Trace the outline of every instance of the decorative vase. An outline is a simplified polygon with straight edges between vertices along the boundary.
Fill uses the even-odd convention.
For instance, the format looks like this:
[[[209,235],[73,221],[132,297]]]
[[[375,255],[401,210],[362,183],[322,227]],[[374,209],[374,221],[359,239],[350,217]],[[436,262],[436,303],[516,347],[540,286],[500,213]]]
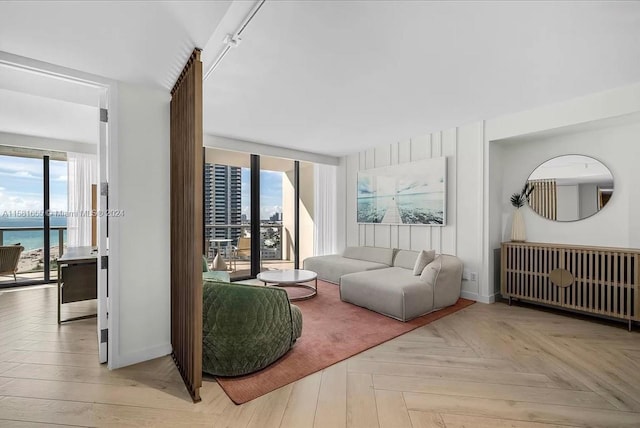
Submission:
[[[511,234],[511,241],[516,242],[524,242],[526,239],[526,233],[524,221],[520,208],[516,208],[513,214]]]
[[[215,271],[225,271],[228,269],[224,260],[220,255],[221,254],[216,254],[215,259],[214,257],[212,269]]]

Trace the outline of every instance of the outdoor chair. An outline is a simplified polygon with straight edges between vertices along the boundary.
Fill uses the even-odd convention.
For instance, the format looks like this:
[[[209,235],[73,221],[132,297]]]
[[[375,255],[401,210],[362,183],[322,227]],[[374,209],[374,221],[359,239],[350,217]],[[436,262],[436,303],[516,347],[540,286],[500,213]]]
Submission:
[[[17,282],[16,273],[18,269],[18,264],[21,254],[25,247],[18,245],[12,245],[10,246],[0,246],[0,275],[13,275],[15,283]]]

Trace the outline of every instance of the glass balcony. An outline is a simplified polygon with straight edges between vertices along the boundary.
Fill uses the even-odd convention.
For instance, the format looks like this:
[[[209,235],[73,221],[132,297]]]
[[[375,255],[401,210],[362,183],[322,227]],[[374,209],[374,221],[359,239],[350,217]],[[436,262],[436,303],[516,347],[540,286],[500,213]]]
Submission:
[[[232,279],[236,277],[250,276],[250,259],[248,251],[237,251],[240,237],[251,238],[250,224],[206,224],[205,229],[205,235],[209,241],[209,246],[207,250],[207,258],[211,264],[219,250],[226,263]],[[290,233],[282,224],[278,223],[261,222],[260,231],[261,270],[284,269],[292,269],[294,264],[292,258],[288,256],[287,246],[292,244],[289,237]],[[210,239],[231,239],[228,243],[215,242]]]
[[[4,274],[0,275],[0,286],[9,284],[20,283],[30,283],[44,280],[44,253],[42,245],[44,234],[44,227],[0,227],[0,246],[8,245],[12,245],[20,243],[26,249],[22,251],[18,264],[18,270],[16,274],[16,282],[11,274]],[[57,260],[64,252],[66,248],[66,226],[51,226],[51,234],[50,241],[51,245],[50,254],[51,259],[50,264],[50,276],[51,280],[57,280]]]

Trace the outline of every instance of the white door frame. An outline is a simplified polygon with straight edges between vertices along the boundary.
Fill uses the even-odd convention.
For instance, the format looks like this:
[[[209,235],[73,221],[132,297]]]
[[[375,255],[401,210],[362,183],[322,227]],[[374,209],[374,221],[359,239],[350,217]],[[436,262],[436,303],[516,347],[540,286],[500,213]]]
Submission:
[[[107,135],[103,142],[106,146],[98,149],[98,161],[101,169],[100,178],[109,177],[109,210],[115,210],[119,209],[118,196],[118,114],[117,110],[118,102],[118,85],[117,81],[40,61],[0,51],[0,64],[30,72],[42,74],[51,77],[94,87],[103,90],[104,94],[101,98],[99,107],[108,109],[108,122],[102,131]],[[117,217],[112,217],[109,223],[108,254],[109,258],[108,262],[109,268],[108,282],[109,298],[106,298],[107,283],[106,276],[101,274],[100,259],[98,263],[98,313],[108,311],[108,318],[105,317],[108,330],[108,368],[118,367],[119,345],[119,226]],[[107,255],[107,243],[101,236],[106,225],[106,217],[98,218],[99,256]],[[107,156],[100,156],[100,152],[106,150]],[[100,210],[103,204],[99,203]],[[100,197],[101,203],[104,198]]]

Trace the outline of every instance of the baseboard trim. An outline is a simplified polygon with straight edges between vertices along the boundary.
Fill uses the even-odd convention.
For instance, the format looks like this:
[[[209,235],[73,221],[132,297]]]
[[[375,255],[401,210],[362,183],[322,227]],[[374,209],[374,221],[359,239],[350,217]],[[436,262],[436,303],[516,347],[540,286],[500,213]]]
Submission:
[[[474,293],[466,291],[461,291],[461,297],[467,299],[482,303],[489,304],[495,303],[496,299],[496,294],[495,294],[488,296],[482,296],[476,293]]]
[[[165,356],[171,354],[172,350],[171,344],[164,344],[145,349],[129,354],[119,356],[116,360],[111,362],[110,368],[115,369],[124,367],[146,361]]]

